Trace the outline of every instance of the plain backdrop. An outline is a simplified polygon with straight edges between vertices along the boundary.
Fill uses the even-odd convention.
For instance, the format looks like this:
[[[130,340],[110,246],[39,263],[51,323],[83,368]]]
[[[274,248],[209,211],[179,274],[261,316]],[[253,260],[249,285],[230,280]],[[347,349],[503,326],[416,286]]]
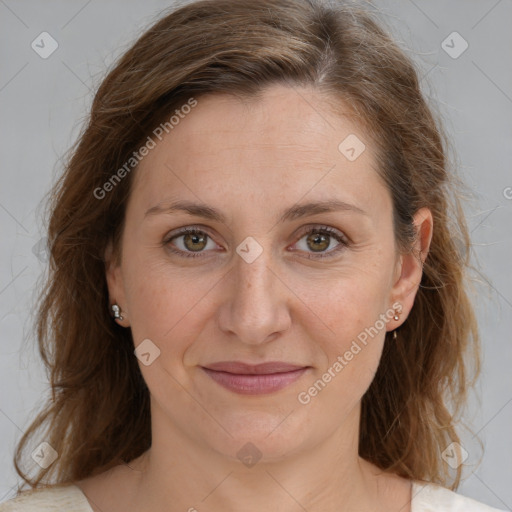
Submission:
[[[157,18],[160,11],[173,5],[171,0],[64,0],[0,0],[0,155],[0,223],[1,229],[0,264],[0,501],[10,498],[17,480],[12,461],[15,444],[48,393],[48,382],[38,355],[32,326],[36,285],[45,268],[44,227],[41,221],[42,199],[62,169],[61,160],[77,136],[98,83],[113,62],[143,30]],[[512,171],[512,2],[508,0],[407,0],[399,1],[377,1],[375,5],[400,44],[421,68],[421,85],[435,109],[441,112],[456,150],[462,175],[476,197],[465,205],[473,243],[472,251],[479,263],[479,274],[475,274],[475,298],[482,337],[484,361],[481,379],[465,416],[477,437],[465,433],[463,444],[468,453],[464,482],[458,491],[500,509],[512,508],[512,347],[511,340],[512,318]],[[45,52],[58,43],[57,49],[45,59],[30,46],[46,31],[56,43],[46,37]],[[484,446],[483,457],[478,449],[477,436]]]

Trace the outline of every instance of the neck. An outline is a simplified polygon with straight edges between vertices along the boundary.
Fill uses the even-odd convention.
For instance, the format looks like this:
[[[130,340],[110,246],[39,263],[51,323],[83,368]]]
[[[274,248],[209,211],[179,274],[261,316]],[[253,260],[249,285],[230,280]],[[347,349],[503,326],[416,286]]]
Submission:
[[[283,512],[295,512],[301,508],[309,512],[326,511],[387,510],[382,501],[390,496],[389,475],[384,476],[372,465],[360,458],[357,453],[358,443],[359,408],[355,409],[340,427],[318,443],[310,442],[307,446],[298,448],[292,453],[268,452],[269,443],[264,441],[254,443],[257,449],[246,448],[244,455],[254,455],[261,452],[261,458],[252,467],[248,458],[245,463],[235,456],[220,453],[198,440],[189,438],[189,432],[178,428],[162,417],[163,412],[152,405],[152,414],[161,416],[151,423],[162,428],[153,428],[152,447],[144,454],[130,464],[137,482],[133,491],[140,509],[150,509],[155,511],[184,510],[191,512],[203,510],[246,511],[276,510]],[[402,502],[401,512],[407,511]],[[398,478],[392,477],[393,483]]]

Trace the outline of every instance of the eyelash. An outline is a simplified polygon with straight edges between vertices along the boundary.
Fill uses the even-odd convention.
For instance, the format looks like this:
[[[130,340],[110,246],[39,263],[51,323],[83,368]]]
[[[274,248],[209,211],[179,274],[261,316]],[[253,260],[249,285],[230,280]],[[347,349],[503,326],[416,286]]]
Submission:
[[[312,259],[319,260],[333,257],[343,250],[349,245],[349,240],[337,230],[328,226],[320,226],[311,228],[301,233],[298,241],[302,239],[305,236],[313,233],[318,234],[326,234],[336,239],[339,243],[337,247],[325,253],[318,253],[315,255],[309,254],[308,259]],[[178,232],[166,237],[162,244],[171,252],[180,256],[180,257],[193,258],[201,257],[204,252],[200,251],[195,253],[174,249],[170,244],[171,241],[184,235],[189,234],[203,234],[211,239],[207,232],[194,226],[182,229]]]

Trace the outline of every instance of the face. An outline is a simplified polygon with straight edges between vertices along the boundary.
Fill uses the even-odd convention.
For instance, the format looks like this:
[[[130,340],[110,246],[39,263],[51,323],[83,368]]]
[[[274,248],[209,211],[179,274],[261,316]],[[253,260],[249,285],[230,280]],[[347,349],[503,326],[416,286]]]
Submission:
[[[224,94],[200,97],[197,104],[144,158],[136,171],[127,209],[120,262],[109,260],[107,275],[111,302],[121,305],[124,319],[118,323],[131,328],[135,347],[141,346],[140,369],[151,393],[153,429],[172,431],[198,445],[231,457],[250,440],[268,460],[311,448],[348,425],[357,428],[360,401],[377,370],[386,332],[402,324],[411,308],[421,275],[421,265],[414,258],[398,254],[394,243],[391,196],[377,173],[372,143],[349,118],[332,113],[324,96],[314,90],[272,86],[257,100],[244,101]],[[203,369],[225,361],[251,364],[282,362],[300,367],[298,371],[263,376],[233,376],[228,367],[216,372]],[[423,246],[429,241],[428,214],[421,210],[415,219]],[[394,308],[401,319],[393,320]]]

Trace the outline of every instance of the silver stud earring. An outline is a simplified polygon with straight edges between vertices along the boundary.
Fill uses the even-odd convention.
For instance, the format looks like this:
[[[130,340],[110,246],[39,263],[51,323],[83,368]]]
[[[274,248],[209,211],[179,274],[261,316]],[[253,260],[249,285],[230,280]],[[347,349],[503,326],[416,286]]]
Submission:
[[[113,313],[114,319],[123,320],[123,316],[121,314],[121,310],[118,304],[113,304],[111,307]]]

